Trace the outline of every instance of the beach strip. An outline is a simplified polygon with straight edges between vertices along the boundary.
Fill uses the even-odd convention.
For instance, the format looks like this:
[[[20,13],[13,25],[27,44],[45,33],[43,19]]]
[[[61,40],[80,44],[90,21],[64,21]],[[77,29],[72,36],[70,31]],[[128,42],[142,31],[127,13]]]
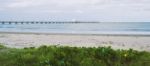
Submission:
[[[33,47],[38,47],[42,45],[58,45],[63,46],[80,47],[95,47],[110,46],[115,49],[129,49],[131,48],[137,50],[143,50],[150,51],[150,35],[143,35],[136,34],[138,35],[126,34],[79,34],[63,33],[39,33],[23,32],[0,32],[0,43],[4,44],[6,46],[16,48]]]

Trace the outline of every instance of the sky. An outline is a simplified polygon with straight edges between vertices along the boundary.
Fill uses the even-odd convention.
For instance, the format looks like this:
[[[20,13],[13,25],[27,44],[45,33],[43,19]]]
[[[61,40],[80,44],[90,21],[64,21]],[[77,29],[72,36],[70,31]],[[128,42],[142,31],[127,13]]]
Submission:
[[[92,21],[109,22],[150,22],[150,0],[0,0],[0,21]]]

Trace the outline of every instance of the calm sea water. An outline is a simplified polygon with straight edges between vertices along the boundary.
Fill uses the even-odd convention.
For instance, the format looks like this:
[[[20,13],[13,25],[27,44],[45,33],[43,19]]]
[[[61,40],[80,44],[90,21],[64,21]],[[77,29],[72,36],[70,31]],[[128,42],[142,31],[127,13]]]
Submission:
[[[102,22],[103,23],[79,23],[75,24],[77,23],[70,24],[72,23],[56,24],[0,24],[0,32],[29,32],[44,33],[73,33],[78,34],[76,33],[83,34],[150,34],[150,23],[148,22],[135,22],[137,23],[133,22],[132,23],[130,22],[125,22],[121,23],[117,22],[110,22],[106,23]]]

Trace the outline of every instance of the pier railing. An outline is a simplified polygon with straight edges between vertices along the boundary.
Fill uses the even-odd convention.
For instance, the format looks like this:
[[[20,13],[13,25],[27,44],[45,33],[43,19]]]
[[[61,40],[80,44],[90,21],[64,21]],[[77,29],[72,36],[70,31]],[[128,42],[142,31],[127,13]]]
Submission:
[[[41,22],[39,21],[0,21],[0,24],[66,24],[64,23],[68,24],[72,24],[83,23],[100,23],[98,22],[54,22],[46,21],[48,22],[44,21],[46,22],[42,21]]]

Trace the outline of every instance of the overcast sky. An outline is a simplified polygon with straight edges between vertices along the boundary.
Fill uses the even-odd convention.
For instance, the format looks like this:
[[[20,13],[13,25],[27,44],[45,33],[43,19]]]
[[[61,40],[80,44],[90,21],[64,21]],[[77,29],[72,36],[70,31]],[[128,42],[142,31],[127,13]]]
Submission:
[[[75,21],[73,20],[82,21],[94,21],[111,22],[115,21],[120,22],[127,22],[125,21],[133,22],[131,21],[138,22],[142,21],[146,22],[150,21],[150,0],[0,0],[0,20],[11,20],[18,21],[16,20],[27,21],[35,21],[33,20],[39,21],[43,21],[41,20],[48,21]]]

